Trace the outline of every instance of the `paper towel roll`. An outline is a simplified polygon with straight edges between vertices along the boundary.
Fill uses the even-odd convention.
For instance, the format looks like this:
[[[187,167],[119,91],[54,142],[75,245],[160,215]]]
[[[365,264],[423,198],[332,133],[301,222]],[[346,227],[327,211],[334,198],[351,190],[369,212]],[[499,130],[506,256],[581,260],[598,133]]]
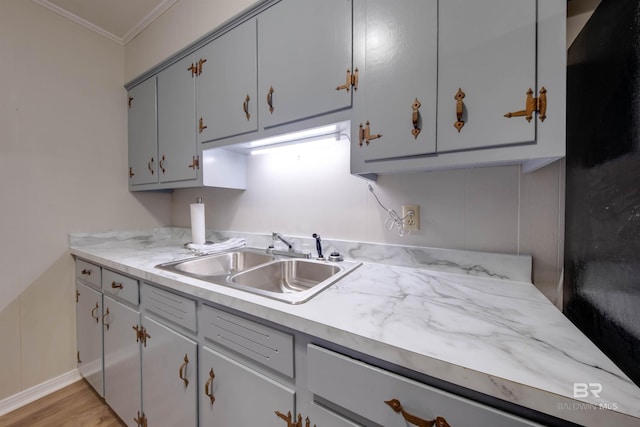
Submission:
[[[191,223],[192,239],[192,243],[197,244],[205,244],[205,205],[202,203],[194,203],[190,205]]]

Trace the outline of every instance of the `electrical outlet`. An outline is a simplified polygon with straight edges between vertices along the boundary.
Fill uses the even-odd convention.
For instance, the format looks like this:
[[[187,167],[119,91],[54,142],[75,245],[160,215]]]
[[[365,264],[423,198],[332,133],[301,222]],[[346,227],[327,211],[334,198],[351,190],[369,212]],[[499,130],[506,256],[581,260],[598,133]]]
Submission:
[[[404,222],[407,229],[412,231],[416,231],[420,230],[420,209],[419,205],[406,204],[408,205],[402,205],[402,217],[405,218]]]

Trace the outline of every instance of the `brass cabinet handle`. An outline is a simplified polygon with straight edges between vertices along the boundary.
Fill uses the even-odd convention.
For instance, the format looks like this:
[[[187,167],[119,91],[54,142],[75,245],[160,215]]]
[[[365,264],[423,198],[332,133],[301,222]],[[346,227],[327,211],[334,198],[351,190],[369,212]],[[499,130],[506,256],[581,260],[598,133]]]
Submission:
[[[208,126],[203,124],[203,119],[204,118],[200,117],[199,122],[199,133],[202,133],[204,130],[208,128]]]
[[[106,325],[106,329],[109,330],[110,324],[105,322],[105,319],[109,319],[108,318],[110,314],[109,308],[107,307],[105,312],[102,317],[102,323],[105,327]]]
[[[79,351],[78,349],[77,354],[77,364],[81,364],[82,362],[80,358]]]
[[[193,156],[192,161],[192,162],[188,167],[193,169],[194,170],[199,169],[199,156]]]
[[[186,377],[186,369],[189,362],[189,360],[187,354],[185,354],[183,361],[179,369],[179,377],[183,382],[184,380],[185,387],[187,387],[189,383],[189,381]],[[183,375],[183,371],[184,369],[184,373]]]
[[[163,155],[159,162],[159,167],[164,175],[165,172],[164,164],[165,160],[165,156]]]
[[[138,427],[147,427],[147,420],[145,415],[143,411],[142,416],[138,410],[138,415],[137,417],[133,419],[136,423]]]
[[[150,161],[148,163],[148,168],[151,174],[154,175],[155,172],[152,166],[154,162],[154,157],[151,157]]]
[[[99,316],[97,315],[97,311],[99,308],[99,304],[97,301],[95,306],[91,311],[91,317],[95,319],[97,324],[99,321]]]
[[[206,61],[207,63],[207,59],[201,59],[203,58],[199,59],[197,67],[197,74],[198,76],[202,74],[203,69],[203,65]]]
[[[213,369],[211,367],[211,369],[209,373],[209,377],[206,382],[205,385],[205,395],[206,395],[210,398],[211,406],[215,402],[215,398],[213,392],[213,387],[212,383],[215,376]]]
[[[128,100],[128,107],[130,108],[132,107],[132,103],[134,99],[133,97],[129,97]]]
[[[454,127],[460,132],[465,123],[462,119],[464,110],[464,104],[463,99],[465,98],[466,94],[459,88],[458,92],[455,94],[454,98],[456,101],[456,114],[457,120],[454,124]]]
[[[111,285],[111,288],[114,289],[123,289],[123,287],[122,283],[116,283],[114,280]]]
[[[546,119],[547,99],[546,95],[547,91],[545,87],[542,87],[539,92],[539,97],[533,98],[533,91],[530,87],[526,93],[527,97],[525,103],[525,110],[522,110],[514,112],[509,112],[504,115],[505,118],[518,117],[524,117],[529,122],[532,120],[534,112],[538,112],[540,121],[542,122]]]
[[[139,342],[141,339],[142,326],[141,328],[139,325],[135,325],[131,328],[136,331],[136,342]]]
[[[275,411],[276,416],[287,422],[287,427],[302,427],[302,417],[299,413],[296,421],[292,415],[290,411],[286,415],[278,411]],[[309,417],[305,417],[305,427],[311,427],[311,423]],[[315,423],[314,426],[315,427]]]
[[[192,78],[196,76],[198,73],[198,64],[193,64],[193,63],[186,69],[191,72]]]
[[[446,420],[442,417],[437,417],[433,420],[425,420],[409,413],[408,413],[403,409],[400,401],[396,399],[390,400],[384,402],[388,405],[397,413],[401,413],[404,419],[409,423],[419,427],[451,427]]]
[[[412,120],[413,128],[411,132],[416,140],[421,131],[420,124],[420,115],[419,111],[421,104],[417,98],[414,101],[411,106],[412,110]]]
[[[368,120],[363,128],[362,122],[359,126],[359,146],[363,147],[362,146],[364,141],[368,147],[371,140],[377,139],[382,137],[382,134],[370,134],[370,123]]]
[[[132,178],[135,174],[132,169],[132,167],[129,167],[129,178]]]
[[[336,90],[346,90],[346,92],[349,92],[352,86],[356,92],[357,91],[358,81],[358,75],[359,73],[358,68],[355,68],[353,74],[351,73],[349,67],[346,72],[346,79],[345,84],[340,85],[336,87]]]
[[[83,269],[81,272],[82,275],[91,275],[92,271],[93,270],[87,269]]]
[[[245,116],[248,122],[250,119],[250,114],[248,110],[248,104],[249,106],[250,97],[248,93],[243,103],[243,110],[245,114]]]
[[[271,86],[268,92],[267,97],[267,105],[268,103],[270,113],[272,114],[274,110],[273,103],[273,98],[274,88]]]

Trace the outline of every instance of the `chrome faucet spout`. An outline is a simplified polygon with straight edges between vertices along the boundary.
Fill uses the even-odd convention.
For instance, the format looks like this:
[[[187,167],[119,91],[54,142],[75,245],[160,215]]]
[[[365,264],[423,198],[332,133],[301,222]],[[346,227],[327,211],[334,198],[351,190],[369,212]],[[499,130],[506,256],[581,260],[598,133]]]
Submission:
[[[273,240],[279,240],[285,244],[288,248],[289,250],[293,250],[293,244],[286,240],[281,234],[277,232],[273,232],[272,235]]]

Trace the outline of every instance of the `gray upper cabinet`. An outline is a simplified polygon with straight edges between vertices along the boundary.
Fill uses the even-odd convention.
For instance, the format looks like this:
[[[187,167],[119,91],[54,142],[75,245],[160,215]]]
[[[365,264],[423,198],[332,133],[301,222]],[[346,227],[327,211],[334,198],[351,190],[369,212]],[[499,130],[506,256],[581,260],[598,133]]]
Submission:
[[[196,133],[195,90],[195,80],[192,70],[194,66],[194,55],[189,55],[159,73],[157,77],[158,121],[158,173],[160,182],[170,182],[192,180],[197,179],[199,170]]]
[[[129,186],[154,183],[158,182],[157,165],[157,126],[156,103],[156,76],[146,80],[128,92],[128,114]]]
[[[260,127],[267,128],[351,107],[352,92],[350,84],[346,85],[348,71],[350,76],[354,71],[352,65],[352,0],[283,0],[258,15],[258,86]],[[345,89],[336,89],[344,84]]]
[[[485,0],[480,2],[465,0],[447,0],[439,4],[439,16],[438,131],[438,152],[456,151],[493,146],[534,143],[536,138],[536,126],[539,121],[534,113],[530,122],[523,117],[506,118],[504,114],[524,109],[528,89],[532,88],[537,98],[539,89],[536,85],[536,0]],[[457,110],[458,104],[457,97],[461,97],[462,117],[458,122]]]
[[[196,80],[196,98],[198,125],[198,143],[213,141],[258,130],[257,101],[257,50],[256,19],[251,19],[204,46],[195,53],[198,64],[198,74]]]
[[[357,41],[354,64],[360,70],[359,83],[352,127],[352,162],[357,164],[368,161],[436,152],[436,142],[438,6],[437,0],[418,0],[404,1],[401,8],[396,3],[383,0],[356,1],[354,32]]]

